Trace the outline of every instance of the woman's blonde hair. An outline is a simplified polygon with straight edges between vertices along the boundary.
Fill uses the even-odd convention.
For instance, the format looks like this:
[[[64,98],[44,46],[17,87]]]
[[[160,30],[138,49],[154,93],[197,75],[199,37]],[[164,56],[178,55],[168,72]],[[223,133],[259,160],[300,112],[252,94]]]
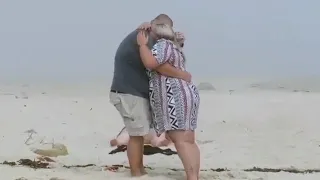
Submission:
[[[159,39],[163,38],[164,39],[171,40],[177,47],[181,52],[181,48],[182,48],[180,44],[177,40],[176,34],[172,28],[172,27],[166,24],[152,24],[152,26],[151,27],[153,32]]]

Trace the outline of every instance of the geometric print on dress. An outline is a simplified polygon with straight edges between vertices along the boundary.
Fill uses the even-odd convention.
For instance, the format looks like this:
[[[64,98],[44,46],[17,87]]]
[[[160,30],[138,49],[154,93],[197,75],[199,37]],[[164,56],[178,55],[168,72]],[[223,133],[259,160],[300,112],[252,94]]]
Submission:
[[[181,129],[181,130],[185,130],[189,129],[194,130],[197,125],[197,119],[200,99],[199,94],[195,86],[180,79],[169,77],[164,76],[159,73],[155,71],[148,71],[149,78],[149,91],[150,103],[152,108],[153,122],[153,126],[156,131],[158,135],[164,132],[164,131]],[[156,60],[161,64],[168,62],[173,66],[182,70],[185,70],[185,61],[184,57],[179,50],[174,48],[172,42],[165,40],[159,40],[152,49],[152,53]]]
[[[176,111],[176,105],[173,92],[171,87],[171,83],[169,79],[170,78],[166,78],[165,83],[166,81],[166,86],[167,94],[166,92],[168,108],[168,112],[170,123],[170,129],[175,130],[179,128],[177,120]]]

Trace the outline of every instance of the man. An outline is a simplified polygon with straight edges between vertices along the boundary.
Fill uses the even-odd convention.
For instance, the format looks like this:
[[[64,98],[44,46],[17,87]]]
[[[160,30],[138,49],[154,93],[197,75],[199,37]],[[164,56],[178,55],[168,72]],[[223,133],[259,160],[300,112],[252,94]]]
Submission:
[[[151,120],[151,116],[149,100],[149,82],[146,70],[140,58],[138,45],[136,40],[138,32],[136,29],[124,39],[119,46],[115,56],[114,75],[110,95],[110,101],[120,113],[123,119],[125,126],[130,137],[127,147],[127,153],[132,177],[133,176],[141,176],[146,174],[143,164],[143,149],[144,141],[143,137],[149,133]],[[183,79],[190,82],[191,77],[189,73],[177,69],[168,64],[164,64],[155,69],[159,72],[167,76]],[[169,16],[164,14],[160,14],[151,22],[156,23],[164,23],[173,26],[173,22]],[[155,42],[151,37],[147,46],[151,49]]]

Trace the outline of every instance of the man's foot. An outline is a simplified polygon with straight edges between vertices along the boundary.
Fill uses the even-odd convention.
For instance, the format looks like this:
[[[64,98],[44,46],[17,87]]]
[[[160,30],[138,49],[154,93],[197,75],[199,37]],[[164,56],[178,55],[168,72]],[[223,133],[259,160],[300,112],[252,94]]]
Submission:
[[[144,169],[142,172],[138,173],[131,173],[131,176],[134,177],[140,177],[148,174]]]
[[[142,175],[142,176],[148,174],[144,167],[142,167],[140,171]]]
[[[131,176],[134,177],[139,177],[144,175],[148,173],[145,172],[145,170],[140,170],[138,171],[131,171]]]

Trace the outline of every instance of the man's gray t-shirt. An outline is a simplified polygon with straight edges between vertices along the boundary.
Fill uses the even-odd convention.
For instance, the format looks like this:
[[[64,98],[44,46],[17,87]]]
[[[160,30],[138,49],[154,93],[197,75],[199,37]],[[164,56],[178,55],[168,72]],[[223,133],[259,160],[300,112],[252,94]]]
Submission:
[[[137,42],[137,37],[138,31],[134,31],[128,35],[121,43],[118,48],[115,55],[114,70],[113,82],[112,83],[111,90],[117,91],[123,93],[141,97],[149,99],[149,80],[147,75],[146,70],[140,57],[139,48]],[[148,47],[151,49],[155,42],[152,38],[149,37]]]

